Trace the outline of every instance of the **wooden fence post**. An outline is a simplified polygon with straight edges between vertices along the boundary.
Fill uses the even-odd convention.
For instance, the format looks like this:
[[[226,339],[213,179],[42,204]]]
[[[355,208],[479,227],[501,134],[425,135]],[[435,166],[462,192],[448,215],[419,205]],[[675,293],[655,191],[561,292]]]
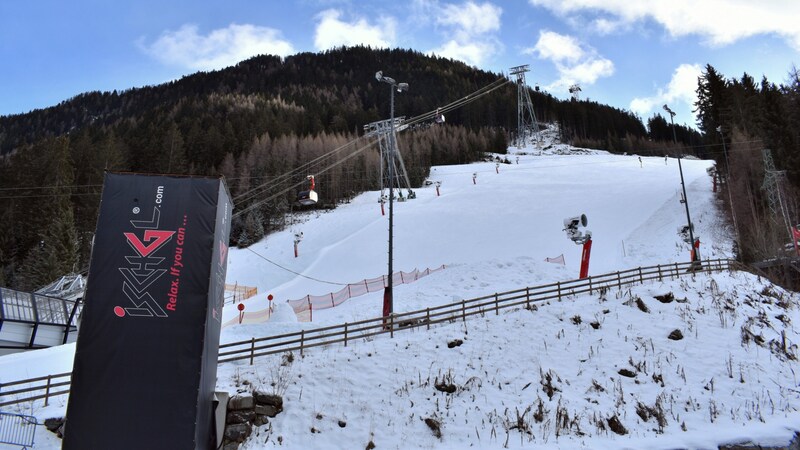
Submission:
[[[662,277],[662,273],[661,266],[659,263],[658,268],[658,273],[659,281],[663,281]]]
[[[621,290],[621,275],[619,271],[617,272],[618,284],[618,289]]]
[[[644,281],[643,280],[642,268],[640,266],[638,270],[640,278],[640,282],[642,285]]]
[[[428,306],[426,309],[427,331],[428,330],[430,330],[430,309]]]
[[[251,348],[250,361],[250,365],[253,365],[254,361],[254,351],[255,337],[252,337],[251,340]]]
[[[462,319],[465,324],[466,318],[465,305],[465,301],[466,300],[462,299]]]
[[[561,289],[561,284],[559,280],[557,283],[557,288],[558,298],[560,302],[562,298]]]
[[[48,375],[45,395],[45,399],[44,406],[47,407],[48,405],[50,391],[51,385],[51,381],[52,375]]]
[[[344,346],[347,347],[348,333],[348,325],[346,322],[344,325]]]
[[[390,330],[390,337],[393,338],[394,322],[394,314],[390,314],[389,318]]]
[[[679,274],[678,262],[677,264],[677,261],[674,265],[674,270],[675,270],[674,274],[674,278],[678,278]]]
[[[301,330],[300,352],[301,357],[304,357],[304,330]]]
[[[499,294],[495,293],[495,305],[496,315],[499,315],[499,310],[498,295]]]
[[[528,287],[526,287],[526,308],[530,310],[530,291],[529,293],[530,288]]]
[[[589,293],[591,296],[592,292],[592,277],[590,276],[588,277],[589,289]]]

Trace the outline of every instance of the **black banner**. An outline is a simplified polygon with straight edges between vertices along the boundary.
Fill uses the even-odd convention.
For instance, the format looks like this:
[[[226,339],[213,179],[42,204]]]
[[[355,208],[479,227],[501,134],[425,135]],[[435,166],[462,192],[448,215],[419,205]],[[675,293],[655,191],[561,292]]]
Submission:
[[[232,204],[221,179],[106,173],[75,356],[63,445],[63,449],[214,449],[212,439],[212,399],[215,386],[221,315]]]

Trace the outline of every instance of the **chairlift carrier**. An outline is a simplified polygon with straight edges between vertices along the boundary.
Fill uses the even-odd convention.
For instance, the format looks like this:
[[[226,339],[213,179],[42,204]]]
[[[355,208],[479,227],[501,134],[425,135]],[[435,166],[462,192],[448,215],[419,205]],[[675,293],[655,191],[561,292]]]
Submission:
[[[317,204],[318,200],[318,194],[314,191],[315,185],[315,179],[314,175],[308,175],[307,178],[310,182],[309,190],[299,192],[297,198],[297,202],[302,205],[313,205]]]
[[[435,114],[435,122],[438,124],[443,124],[445,121],[445,117],[444,115],[440,113],[440,109],[438,107]]]

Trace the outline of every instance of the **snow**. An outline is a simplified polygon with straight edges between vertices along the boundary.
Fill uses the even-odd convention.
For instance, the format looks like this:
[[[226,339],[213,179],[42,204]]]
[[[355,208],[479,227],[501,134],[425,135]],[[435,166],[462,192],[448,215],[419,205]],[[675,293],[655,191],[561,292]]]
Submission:
[[[798,297],[744,271],[672,279],[537,305],[536,310],[507,310],[460,322],[354,341],[349,345],[314,348],[290,361],[283,355],[220,365],[217,388],[233,393],[257,387],[284,395],[284,412],[254,432],[241,448],[365,448],[370,440],[379,448],[566,448],[607,449],[716,448],[718,444],[749,441],[765,444],[786,444],[800,427],[798,369]],[[590,275],[688,260],[689,250],[677,230],[686,223],[677,160],[610,153],[576,148],[554,142],[550,131],[542,149],[509,149],[508,164],[489,161],[474,164],[434,167],[429,178],[442,183],[438,197],[434,186],[417,189],[417,199],[394,204],[395,271],[447,267],[416,282],[394,286],[395,311],[406,311],[536,285],[577,278],[582,248],[565,238],[562,219],[584,213],[593,236]],[[271,235],[248,250],[230,249],[227,282],[258,287],[258,295],[245,301],[247,312],[267,308],[267,294],[274,295],[275,312],[268,323],[230,326],[222,331],[223,343],[376,317],[381,315],[382,292],[352,298],[336,308],[315,310],[313,323],[298,322],[285,300],[338,291],[342,285],[386,274],[388,216],[381,216],[377,192],[368,192],[331,212],[308,213],[288,230]],[[682,164],[691,214],[704,259],[731,257],[732,235],[719,211],[706,170],[711,162],[684,158]],[[0,382],[69,371],[74,345],[0,357]],[[43,419],[65,414],[66,397],[61,396],[45,408],[41,402],[22,404],[18,409]],[[60,448],[60,440],[42,428],[37,434],[37,449]],[[608,419],[616,416],[628,432],[623,436],[609,430]],[[293,256],[294,232],[304,232],[298,259]],[[424,419],[433,419],[440,424],[441,438],[436,438]],[[437,391],[435,385],[446,381],[456,387],[452,394]],[[672,293],[677,301],[662,304],[654,296]],[[225,321],[239,314],[234,305],[225,308]],[[544,262],[563,253],[566,265]],[[682,331],[683,340],[667,339],[675,329]],[[643,313],[634,302],[638,297],[650,310]],[[633,379],[619,374],[621,369],[631,370]],[[262,258],[306,276],[297,276]],[[663,418],[648,417],[647,407]],[[457,338],[463,344],[447,348]]]

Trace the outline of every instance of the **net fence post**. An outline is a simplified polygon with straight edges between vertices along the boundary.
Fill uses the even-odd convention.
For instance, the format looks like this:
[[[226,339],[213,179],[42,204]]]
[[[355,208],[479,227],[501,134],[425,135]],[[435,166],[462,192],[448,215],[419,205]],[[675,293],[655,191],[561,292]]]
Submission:
[[[301,357],[304,357],[304,331],[306,330],[301,330],[300,343],[300,353]]]
[[[250,365],[253,365],[254,363],[255,337],[252,337],[251,339],[250,358]]]

